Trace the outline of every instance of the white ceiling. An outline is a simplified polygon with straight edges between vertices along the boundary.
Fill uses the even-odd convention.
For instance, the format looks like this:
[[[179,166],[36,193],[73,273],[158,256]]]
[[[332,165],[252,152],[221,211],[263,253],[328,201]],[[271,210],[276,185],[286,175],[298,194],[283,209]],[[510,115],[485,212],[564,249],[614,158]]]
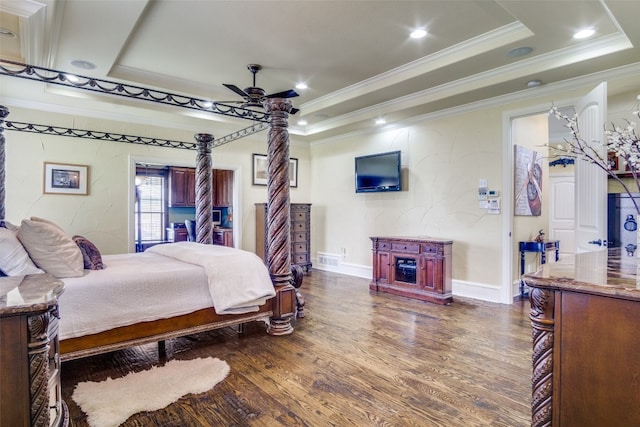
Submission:
[[[435,1],[346,1],[80,0],[3,0],[0,4],[0,27],[14,31],[17,37],[0,36],[0,58],[108,80],[116,80],[217,101],[241,99],[221,84],[228,83],[244,88],[251,85],[252,76],[246,67],[250,63],[262,64],[256,84],[270,94],[291,88],[301,80],[309,86],[291,101],[301,111],[290,119],[292,133],[309,140],[372,126],[376,118],[382,117],[391,122],[527,89],[529,80],[540,79],[544,86],[579,76],[640,63],[640,1],[630,0]],[[70,92],[46,88],[41,82],[20,82],[20,89],[13,93],[7,85],[19,85],[13,77],[0,77],[1,93],[10,100],[30,100],[32,105],[45,102],[54,94],[56,103]],[[145,105],[108,96],[83,94],[83,102],[96,111],[141,111],[166,115],[167,106]],[[222,129],[237,129],[249,124],[222,116],[209,119]],[[583,41],[571,38],[575,31],[586,26],[595,27],[596,35]],[[409,39],[408,32],[415,27],[424,27],[429,34],[421,40]],[[529,55],[509,58],[508,50],[527,46],[534,49]],[[71,66],[72,60],[85,60],[97,65],[92,71]],[[309,122],[305,127],[296,124],[302,118]]]

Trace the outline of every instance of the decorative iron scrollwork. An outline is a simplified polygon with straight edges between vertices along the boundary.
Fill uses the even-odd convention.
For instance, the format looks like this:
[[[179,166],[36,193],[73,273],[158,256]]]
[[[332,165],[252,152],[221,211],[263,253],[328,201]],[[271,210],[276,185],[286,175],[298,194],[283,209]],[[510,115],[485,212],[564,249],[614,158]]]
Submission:
[[[55,126],[29,123],[10,121],[4,123],[6,129],[16,131],[79,138],[136,144],[192,150],[197,150],[197,144],[192,142],[187,142],[114,133],[91,130],[66,128]],[[211,143],[211,148],[215,148],[241,138],[264,130],[268,128],[268,123],[258,123],[249,127],[236,131],[217,140]]]
[[[122,83],[89,77],[67,72],[24,64],[12,61],[2,60],[0,64],[0,74],[15,77],[100,93],[147,101],[184,108],[260,122],[268,122],[268,114],[264,112],[186,96]]]

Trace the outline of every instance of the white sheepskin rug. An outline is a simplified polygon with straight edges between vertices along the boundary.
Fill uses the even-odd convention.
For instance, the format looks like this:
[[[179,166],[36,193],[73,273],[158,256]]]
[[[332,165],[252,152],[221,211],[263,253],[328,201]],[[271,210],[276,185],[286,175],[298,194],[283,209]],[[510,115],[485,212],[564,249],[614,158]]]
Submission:
[[[110,378],[100,382],[83,382],[78,384],[74,390],[72,397],[88,417],[89,424],[93,427],[116,427],[127,420],[131,415],[144,411],[155,411],[163,408],[187,394],[196,394],[208,391],[227,376],[230,370],[226,362],[216,358],[209,358],[189,360],[171,360],[163,366],[156,366],[146,371],[132,372],[123,377],[114,379]]]

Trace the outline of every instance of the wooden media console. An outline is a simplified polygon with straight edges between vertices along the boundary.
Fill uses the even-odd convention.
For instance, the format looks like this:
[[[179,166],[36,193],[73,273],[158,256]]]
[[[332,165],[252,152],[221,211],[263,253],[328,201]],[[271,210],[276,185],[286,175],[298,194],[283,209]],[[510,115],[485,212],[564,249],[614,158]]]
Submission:
[[[436,239],[425,237],[371,237],[373,258],[373,277],[369,286],[371,290],[390,293],[440,304],[449,304],[453,301],[451,292],[452,286],[451,273],[452,241]]]

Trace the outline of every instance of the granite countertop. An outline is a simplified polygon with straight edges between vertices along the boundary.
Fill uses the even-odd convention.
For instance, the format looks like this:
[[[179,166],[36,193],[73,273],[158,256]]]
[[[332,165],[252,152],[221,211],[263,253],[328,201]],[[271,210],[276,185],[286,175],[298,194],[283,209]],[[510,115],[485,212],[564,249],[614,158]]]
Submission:
[[[544,264],[534,273],[524,274],[523,279],[527,286],[552,290],[570,290],[576,292],[585,292],[636,300],[640,300],[640,278],[637,274],[638,260],[637,256],[628,256],[619,247],[607,250],[577,254],[569,259]]]
[[[35,274],[31,275],[6,277],[0,277],[0,315],[3,316],[17,314],[25,312],[44,311],[57,304],[58,298],[64,291],[64,282],[48,274]]]

